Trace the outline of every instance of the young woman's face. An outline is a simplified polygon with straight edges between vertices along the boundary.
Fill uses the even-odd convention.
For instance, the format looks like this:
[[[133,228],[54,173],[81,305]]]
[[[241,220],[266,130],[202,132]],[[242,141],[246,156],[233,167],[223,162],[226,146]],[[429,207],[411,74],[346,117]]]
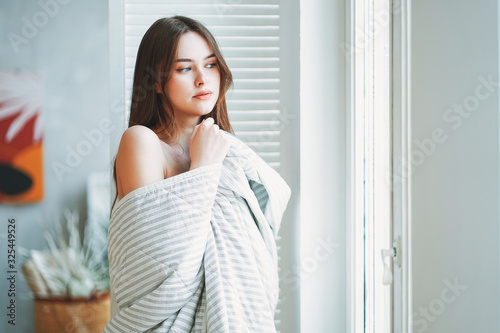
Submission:
[[[191,32],[187,32],[180,38],[177,52],[177,56],[173,66],[173,74],[166,84],[166,92],[169,100],[174,110],[175,117],[181,117],[200,116],[205,115],[211,112],[219,96],[220,76],[216,57],[206,40],[197,33]]]

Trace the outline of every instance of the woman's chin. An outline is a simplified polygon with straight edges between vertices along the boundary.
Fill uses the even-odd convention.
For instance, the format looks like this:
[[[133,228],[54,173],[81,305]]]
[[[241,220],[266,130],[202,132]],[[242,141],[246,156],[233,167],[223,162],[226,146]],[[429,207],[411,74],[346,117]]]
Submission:
[[[213,105],[211,108],[204,108],[200,110],[199,111],[199,115],[202,116],[208,115],[213,109]]]
[[[212,111],[214,106],[212,105],[204,105],[206,106],[196,108],[186,109],[182,111],[179,110],[177,114],[179,116],[181,116],[181,114],[184,114],[184,116],[193,117],[202,117],[207,115]]]

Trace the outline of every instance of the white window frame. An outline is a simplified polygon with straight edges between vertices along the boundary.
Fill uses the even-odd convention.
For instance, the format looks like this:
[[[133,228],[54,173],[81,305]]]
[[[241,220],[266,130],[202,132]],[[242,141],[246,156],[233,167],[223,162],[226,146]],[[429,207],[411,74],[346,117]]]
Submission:
[[[391,332],[412,332],[411,321],[411,244],[409,244],[411,228],[411,208],[408,203],[411,190],[411,178],[407,175],[400,177],[400,181],[392,182],[392,211],[384,216],[392,219],[392,235],[382,235],[383,243],[389,241],[388,248],[392,247],[391,242],[401,236],[402,247],[400,252],[402,267],[393,266],[393,290],[390,299],[392,308],[390,322],[379,325],[365,318],[365,302],[363,290],[364,279],[362,275],[364,262],[366,258],[363,249],[364,242],[362,229],[364,214],[362,207],[364,178],[361,169],[365,147],[360,141],[360,133],[364,132],[359,111],[366,108],[363,96],[359,96],[363,90],[363,77],[359,72],[365,71],[362,67],[366,65],[363,52],[357,52],[355,31],[365,31],[361,9],[357,4],[358,0],[348,0],[346,7],[346,43],[352,47],[346,73],[347,127],[347,168],[349,183],[347,191],[347,210],[348,214],[347,239],[347,331],[355,333],[374,332],[383,332],[389,323]],[[392,131],[391,174],[388,179],[393,180],[397,170],[402,170],[401,160],[410,161],[409,150],[410,125],[409,110],[410,105],[409,84],[410,69],[409,48],[409,1],[391,1],[392,40],[390,50],[392,57],[392,74],[390,91],[392,95],[392,127],[387,130]],[[378,245],[374,254],[373,260],[381,260]],[[387,195],[387,190],[383,189],[374,195]],[[372,323],[374,327],[364,327]],[[375,274],[381,274],[376,269]]]
[[[356,108],[365,107],[358,105],[365,100],[356,96],[361,90],[362,81],[355,74],[360,71],[359,66],[362,62],[361,53],[352,52],[355,47],[355,32],[363,29],[361,20],[355,20],[359,10],[356,6],[356,0],[346,0],[346,47],[344,52],[348,52],[346,76],[346,176],[348,182],[346,190],[346,210],[347,214],[346,243],[347,248],[346,255],[347,264],[346,269],[346,305],[347,309],[346,332],[355,333],[364,333],[364,279],[363,275],[364,267],[363,213],[363,207],[359,207],[363,201],[363,173],[362,169],[364,156],[363,140],[356,140],[363,131],[362,121],[356,118]]]
[[[392,10],[393,16],[393,48],[392,52],[393,58],[393,196],[393,211],[394,221],[393,234],[394,239],[401,238],[401,267],[394,266],[394,332],[413,333],[412,314],[412,253],[411,234],[412,216],[411,207],[412,179],[406,166],[411,165],[411,52],[411,0],[393,0]]]

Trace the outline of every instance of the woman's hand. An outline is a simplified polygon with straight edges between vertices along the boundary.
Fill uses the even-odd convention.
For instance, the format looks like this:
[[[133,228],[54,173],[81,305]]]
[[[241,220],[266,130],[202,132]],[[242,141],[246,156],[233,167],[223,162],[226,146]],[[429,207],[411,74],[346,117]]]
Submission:
[[[218,125],[214,124],[214,119],[210,117],[205,119],[195,127],[189,141],[189,149],[191,161],[190,170],[207,165],[218,163],[222,163],[228,151],[230,144],[222,130],[220,130]]]

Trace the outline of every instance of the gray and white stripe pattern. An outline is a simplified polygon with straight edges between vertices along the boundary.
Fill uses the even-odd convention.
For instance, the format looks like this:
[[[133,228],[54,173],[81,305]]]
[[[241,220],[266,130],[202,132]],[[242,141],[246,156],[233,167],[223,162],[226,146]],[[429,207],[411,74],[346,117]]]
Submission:
[[[277,269],[276,238],[284,211],[290,196],[290,189],[279,174],[245,144],[228,133],[232,145],[222,164],[213,164],[192,170],[137,189],[129,193],[116,204],[112,213],[108,235],[108,246],[111,285],[120,311],[107,323],[103,332],[167,332],[178,333],[275,332],[274,315],[278,299],[279,287]]]

